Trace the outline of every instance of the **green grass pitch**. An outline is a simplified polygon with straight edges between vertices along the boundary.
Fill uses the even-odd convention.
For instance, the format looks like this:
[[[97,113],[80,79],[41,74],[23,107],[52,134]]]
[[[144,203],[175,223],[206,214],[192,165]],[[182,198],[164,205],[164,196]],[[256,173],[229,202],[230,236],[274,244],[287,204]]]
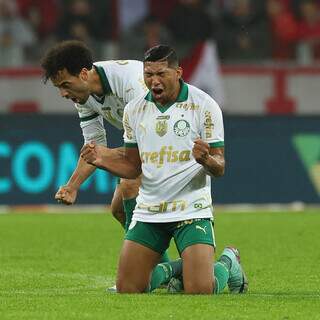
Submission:
[[[105,289],[114,284],[118,256],[123,236],[122,230],[109,214],[14,214],[0,215],[0,319],[39,320],[50,319],[151,319],[270,319],[274,320],[305,319],[320,319],[320,212],[313,211],[269,213],[265,212],[247,213],[217,213],[215,230],[217,242],[217,253],[220,254],[224,246],[232,244],[240,249],[244,267],[249,279],[249,292],[245,295],[230,295],[226,292],[218,296],[191,296],[179,294],[169,295],[163,289],[151,294],[133,295],[122,295],[106,293]],[[170,257],[178,257],[174,245],[170,249]]]

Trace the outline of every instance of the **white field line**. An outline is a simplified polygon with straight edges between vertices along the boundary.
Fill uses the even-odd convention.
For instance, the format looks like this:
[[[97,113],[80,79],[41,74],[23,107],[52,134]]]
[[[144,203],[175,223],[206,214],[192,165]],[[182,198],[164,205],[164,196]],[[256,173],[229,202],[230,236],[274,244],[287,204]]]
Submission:
[[[86,281],[88,284],[80,284],[75,286],[69,287],[71,286],[65,287],[61,286],[57,287],[47,287],[16,289],[17,288],[4,289],[0,289],[0,295],[3,294],[31,294],[35,295],[44,294],[53,294],[74,293],[79,291],[97,289],[101,288],[105,289],[110,286],[113,285],[115,280],[113,278],[99,275],[93,275],[77,273],[58,273],[34,272],[0,271],[0,278],[9,276],[12,278],[17,277],[25,279],[26,278],[37,278],[37,286],[42,283],[38,279],[44,278],[45,280],[50,279],[59,279],[59,283],[64,280],[75,281],[75,285],[79,281]]]

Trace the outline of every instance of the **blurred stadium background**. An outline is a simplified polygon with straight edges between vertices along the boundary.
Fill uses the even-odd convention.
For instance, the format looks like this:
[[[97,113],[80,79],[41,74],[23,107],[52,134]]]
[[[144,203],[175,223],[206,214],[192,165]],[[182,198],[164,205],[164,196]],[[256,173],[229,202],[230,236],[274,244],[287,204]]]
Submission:
[[[320,281],[318,274],[320,255],[315,248],[319,247],[320,173],[320,0],[0,0],[0,287],[0,319],[78,319],[200,319],[319,319]],[[91,214],[95,212],[107,212],[105,205],[110,203],[116,178],[99,169],[82,188],[77,199],[78,206],[67,207],[55,204],[54,195],[58,187],[66,182],[74,169],[83,142],[77,113],[71,102],[63,99],[51,84],[44,85],[39,64],[41,56],[54,42],[72,38],[83,40],[93,49],[96,60],[121,59],[140,59],[146,49],[159,43],[168,43],[177,49],[184,71],[184,79],[208,92],[219,102],[224,113],[227,169],[224,177],[213,181],[213,198],[218,207],[215,226],[218,256],[225,245],[235,244],[241,251],[241,258],[250,282],[250,292],[244,296],[200,296],[166,295],[164,290],[152,295],[119,296],[106,293],[105,289],[115,283],[117,261],[124,231],[110,214]],[[118,147],[122,134],[106,123],[109,145]],[[169,250],[171,258],[179,256],[173,246]],[[279,214],[265,212],[271,208]],[[52,212],[60,214],[30,214]]]
[[[224,178],[213,181],[214,201],[218,204],[294,205],[298,209],[302,204],[319,205],[320,197],[320,0],[302,0],[133,0],[0,0],[0,204],[4,210],[13,206],[55,204],[54,195],[58,187],[66,182],[75,167],[82,141],[77,113],[71,102],[61,98],[55,88],[42,82],[39,60],[47,48],[57,41],[74,38],[85,41],[93,50],[96,60],[121,59],[141,59],[146,48],[161,43],[168,43],[177,49],[184,71],[184,79],[212,95],[220,104],[225,116],[227,170]],[[103,205],[110,203],[116,179],[100,169],[83,187],[78,197],[77,204]],[[117,147],[122,134],[108,125],[107,129],[109,144]]]

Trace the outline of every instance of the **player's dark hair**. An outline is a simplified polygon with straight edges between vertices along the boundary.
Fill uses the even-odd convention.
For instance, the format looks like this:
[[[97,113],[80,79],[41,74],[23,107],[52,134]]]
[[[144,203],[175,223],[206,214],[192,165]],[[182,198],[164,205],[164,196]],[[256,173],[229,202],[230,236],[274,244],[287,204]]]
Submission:
[[[177,67],[179,66],[179,62],[178,57],[174,49],[167,45],[157,45],[147,50],[144,55],[144,62],[158,62],[167,61],[169,67]]]
[[[93,65],[93,61],[92,54],[90,50],[83,42],[75,40],[68,40],[59,43],[50,49],[48,51],[43,57],[41,62],[41,66],[44,71],[44,82],[46,83],[48,79],[57,75],[58,71],[65,69],[72,75],[78,75],[83,68],[91,69]]]

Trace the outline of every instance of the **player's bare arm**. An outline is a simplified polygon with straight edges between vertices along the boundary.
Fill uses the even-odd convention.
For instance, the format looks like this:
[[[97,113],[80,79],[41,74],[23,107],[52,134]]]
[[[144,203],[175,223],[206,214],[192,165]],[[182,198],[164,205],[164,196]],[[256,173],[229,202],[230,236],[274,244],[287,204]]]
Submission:
[[[64,204],[69,205],[73,204],[76,200],[78,191],[83,182],[95,171],[96,167],[90,164],[89,164],[80,157],[77,166],[66,185],[60,187],[55,196],[55,199],[60,203]]]
[[[202,165],[210,176],[219,177],[224,175],[225,166],[224,149],[223,147],[215,148],[210,147],[208,143],[198,138],[194,143],[192,152],[194,157],[196,161]]]
[[[101,145],[97,145],[94,143],[90,143],[85,145],[81,150],[81,156],[87,163],[95,165],[95,166],[108,171],[113,174],[119,177],[129,179],[135,179],[141,175],[141,162],[139,152],[137,148],[117,148],[111,149]]]

